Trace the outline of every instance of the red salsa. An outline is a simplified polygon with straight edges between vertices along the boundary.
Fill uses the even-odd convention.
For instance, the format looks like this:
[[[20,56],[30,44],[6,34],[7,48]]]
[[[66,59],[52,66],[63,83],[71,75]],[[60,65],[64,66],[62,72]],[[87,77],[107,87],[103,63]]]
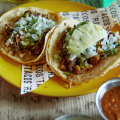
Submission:
[[[112,88],[107,91],[104,95],[101,101],[102,109],[103,112],[106,117],[110,120],[120,120],[120,86],[118,86],[113,88]]]

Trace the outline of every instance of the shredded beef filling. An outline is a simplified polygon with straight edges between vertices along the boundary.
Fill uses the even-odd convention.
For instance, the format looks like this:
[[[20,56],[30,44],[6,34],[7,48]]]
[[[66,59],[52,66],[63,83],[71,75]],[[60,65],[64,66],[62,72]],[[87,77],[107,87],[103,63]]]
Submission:
[[[20,58],[25,60],[26,59],[26,60],[30,58],[28,58],[26,57],[31,56],[31,60],[36,58],[41,52],[43,49],[44,41],[46,33],[51,29],[48,29],[44,34],[42,37],[42,38],[39,42],[39,40],[34,42],[34,45],[23,46],[21,43],[22,39],[21,41],[21,35],[17,33],[18,34],[14,34],[13,38],[12,36],[13,44],[10,44],[8,47],[10,51],[10,54],[14,56],[16,55],[16,56],[20,57]],[[6,42],[10,37],[11,36],[13,31],[14,31],[14,26],[11,26],[7,24],[5,26],[4,43],[6,43]],[[26,11],[25,12],[22,17],[24,17],[28,12],[31,16],[32,13],[34,16],[38,16],[41,14],[39,13],[30,11],[30,10]],[[46,18],[47,19],[48,19],[48,15],[46,15],[42,14],[41,16]],[[8,50],[7,52],[9,52]]]
[[[66,59],[61,58],[62,60],[60,62],[60,66],[59,66],[61,70],[66,71],[70,73],[77,74],[79,74],[85,71],[90,69],[91,68],[93,67],[91,66],[95,66],[100,59],[101,58],[97,56],[99,56],[99,54],[97,55],[92,57],[88,59],[88,63],[92,65],[90,66],[84,67],[80,67],[80,60],[81,59],[77,58],[72,61],[71,62],[68,58],[67,59],[65,55],[64,58]]]
[[[11,49],[12,50],[11,55],[13,55],[17,54],[19,57],[20,52],[21,53],[25,56],[21,58],[23,58],[24,59],[27,55],[28,57],[28,54],[33,56],[33,58],[35,58],[40,54],[43,49],[43,47],[45,35],[43,36],[41,41],[40,42],[38,41],[35,42],[34,46],[30,46],[24,47],[23,46],[21,43],[20,34],[18,38],[16,35],[14,35],[13,40],[13,44],[9,45],[9,46]],[[9,35],[9,37],[6,38],[9,38],[10,36],[11,34],[10,33],[12,33],[12,29],[8,30],[9,29],[6,29],[7,33],[6,31],[6,35],[10,34]]]

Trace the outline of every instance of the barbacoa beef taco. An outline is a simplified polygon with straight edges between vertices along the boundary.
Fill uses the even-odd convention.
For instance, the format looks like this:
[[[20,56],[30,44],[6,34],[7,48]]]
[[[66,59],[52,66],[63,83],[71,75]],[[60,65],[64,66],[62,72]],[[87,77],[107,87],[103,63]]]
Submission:
[[[6,13],[0,17],[0,51],[4,54],[16,61],[25,64],[31,63],[35,62],[34,63],[44,57],[46,43],[48,38],[50,34],[54,30],[54,26],[62,21],[64,19],[59,14],[43,9],[32,7],[21,7],[23,8],[18,8],[10,11]]]
[[[62,23],[57,26],[49,40],[47,45],[46,54],[47,62],[48,64],[55,73],[63,79],[67,81],[71,81],[74,83],[78,83],[89,80],[93,78],[97,78],[101,77],[111,69],[119,65],[120,61],[120,40],[119,33],[117,32],[115,33],[106,29],[103,29],[102,26],[86,22],[78,23],[80,22],[72,19],[67,19],[69,20],[64,20]]]

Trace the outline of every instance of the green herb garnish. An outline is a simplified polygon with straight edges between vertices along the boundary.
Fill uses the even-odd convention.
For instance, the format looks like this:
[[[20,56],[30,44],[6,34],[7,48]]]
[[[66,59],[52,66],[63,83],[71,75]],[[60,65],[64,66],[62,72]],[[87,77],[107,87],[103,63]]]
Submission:
[[[15,27],[20,27],[20,24],[16,24]]]
[[[23,17],[30,16],[30,13],[29,12],[25,12],[23,16]]]
[[[38,35],[40,39],[39,38],[39,43],[40,41],[44,35],[46,33],[42,33],[40,36]]]
[[[34,45],[34,41],[32,39],[31,44],[32,47]]]
[[[110,49],[108,50],[103,52],[103,56],[106,57],[110,55],[112,55],[116,54],[116,48],[112,48],[114,49]]]
[[[26,43],[27,41],[27,45],[31,44],[29,43],[31,42],[27,39]]]
[[[85,62],[80,62],[80,68],[85,68]]]
[[[63,74],[68,75],[72,74],[69,72],[63,72]]]
[[[29,45],[32,46],[35,44],[34,41],[34,39],[32,37],[33,36],[28,37],[26,40],[28,44],[28,40],[29,41]]]
[[[36,19],[32,17],[32,21],[31,21],[34,25],[37,21],[37,19]]]
[[[120,46],[120,43],[115,42],[114,44],[116,45],[116,48]]]
[[[59,56],[55,59],[58,61],[60,61],[61,57],[58,55]]]
[[[72,29],[69,31],[69,34],[72,35],[75,29],[76,29],[83,25],[89,23],[85,21],[86,22],[82,22],[78,24]]]
[[[112,52],[113,55],[116,54],[116,49],[114,48],[113,47]]]
[[[33,34],[37,34],[37,30],[33,29],[31,29],[30,33]]]
[[[13,39],[14,38],[10,37],[11,42],[13,43]]]
[[[25,45],[22,46],[25,50],[26,46]]]
[[[26,27],[26,32],[29,33],[29,29],[30,28]]]

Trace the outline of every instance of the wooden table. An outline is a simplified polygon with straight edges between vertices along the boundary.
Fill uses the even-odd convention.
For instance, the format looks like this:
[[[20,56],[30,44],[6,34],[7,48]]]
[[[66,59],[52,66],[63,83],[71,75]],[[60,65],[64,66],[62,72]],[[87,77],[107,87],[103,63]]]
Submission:
[[[61,98],[55,97],[49,97],[41,96],[30,93],[24,95],[20,95],[20,89],[15,87],[4,80],[0,78],[0,120],[53,120],[58,117],[65,114],[69,114],[71,113],[87,115],[92,117],[96,119],[94,120],[100,120],[102,119],[96,107],[95,100],[96,93],[94,93],[82,96],[72,97],[65,97]],[[4,12],[13,7],[17,5],[17,4],[4,3],[0,3],[0,14],[4,13]]]

